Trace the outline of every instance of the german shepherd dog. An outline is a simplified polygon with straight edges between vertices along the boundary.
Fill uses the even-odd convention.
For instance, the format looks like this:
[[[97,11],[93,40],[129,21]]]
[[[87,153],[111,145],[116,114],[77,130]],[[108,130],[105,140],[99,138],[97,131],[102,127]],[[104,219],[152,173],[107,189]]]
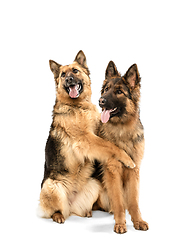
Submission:
[[[45,164],[44,177],[41,185],[40,202],[38,208],[38,215],[47,218],[51,218],[58,223],[63,223],[72,214],[83,216],[90,216],[92,207],[98,197],[101,186],[97,180],[92,177],[94,172],[94,160],[97,159],[102,163],[109,162],[115,164],[121,160],[127,167],[133,168],[135,165],[131,158],[127,155],[125,151],[121,150],[113,144],[97,136],[97,131],[100,121],[100,115],[95,105],[91,104],[91,82],[89,76],[89,70],[86,63],[86,58],[83,52],[79,51],[73,63],[69,65],[63,66],[51,60],[49,61],[51,71],[53,72],[56,86],[56,100],[53,111],[53,118],[45,150]],[[108,186],[109,191],[112,186]]]
[[[98,164],[96,173],[99,173],[103,175],[101,178],[103,189],[97,202],[99,207],[109,212],[115,206],[111,206],[108,199],[113,199],[112,190],[107,188],[111,184],[115,186],[115,191],[119,191],[121,198],[118,203],[118,207],[119,211],[114,229],[115,232],[120,233],[125,233],[126,231],[125,209],[127,209],[131,216],[135,229],[140,230],[148,230],[148,224],[144,221],[142,219],[138,204],[139,194],[139,174],[140,166],[144,151],[144,131],[139,116],[140,85],[140,80],[141,80],[136,63],[130,67],[124,76],[121,76],[116,67],[114,62],[110,61],[107,67],[105,75],[106,79],[104,80],[101,92],[101,97],[99,101],[99,104],[102,109],[101,120],[102,121],[98,135],[103,138],[112,142],[121,149],[123,149],[133,160],[136,165],[135,169],[129,169],[125,167],[119,162],[114,167],[116,170],[116,176],[114,176],[114,180],[112,183],[112,173],[109,178],[109,166],[106,164],[104,169],[98,170],[103,167]]]

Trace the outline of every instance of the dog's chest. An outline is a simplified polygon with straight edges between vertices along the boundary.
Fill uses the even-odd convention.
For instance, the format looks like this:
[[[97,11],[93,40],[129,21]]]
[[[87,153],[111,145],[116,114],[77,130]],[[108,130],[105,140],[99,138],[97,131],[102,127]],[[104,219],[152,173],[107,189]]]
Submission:
[[[104,129],[105,137],[106,138],[117,146],[122,149],[138,164],[137,160],[138,162],[141,158],[142,160],[144,149],[144,134],[143,129],[139,128],[133,128],[119,127],[115,127],[109,126],[108,129]]]
[[[130,155],[132,155],[133,149],[134,151],[133,146],[133,137],[131,133],[132,132],[129,132],[123,129],[119,129],[119,131],[116,130],[116,133],[113,134],[115,134],[114,137],[116,144],[119,148],[123,149]]]
[[[88,132],[95,132],[97,127],[97,124],[98,118],[96,113],[88,110],[84,110],[80,109],[75,112],[70,116],[64,117],[66,118],[61,119],[61,126],[64,127],[65,131],[66,131],[67,135],[73,138],[80,137],[80,136],[85,134]]]
[[[116,127],[108,125],[108,127],[104,127],[103,132],[102,130],[103,135],[102,137],[107,139],[115,144],[115,145],[124,150],[131,156],[132,156],[132,154],[135,149],[134,150],[133,140],[133,136],[131,132],[132,131],[127,131],[127,129],[125,128]]]

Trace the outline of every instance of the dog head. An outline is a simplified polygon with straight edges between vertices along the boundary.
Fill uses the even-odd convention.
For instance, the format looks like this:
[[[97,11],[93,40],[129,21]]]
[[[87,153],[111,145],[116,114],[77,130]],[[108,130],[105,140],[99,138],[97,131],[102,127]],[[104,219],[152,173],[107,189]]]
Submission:
[[[101,118],[101,122],[105,123],[109,121],[113,123],[125,123],[131,120],[138,112],[139,107],[138,107],[140,95],[140,78],[137,66],[136,64],[132,65],[128,70],[124,76],[121,76],[116,67],[113,61],[110,61],[107,67],[105,74],[105,80],[104,80],[101,92],[101,97],[99,100],[99,104],[102,109]]]
[[[84,51],[79,51],[73,63],[72,64],[63,66],[59,64],[52,60],[49,61],[51,71],[53,72],[56,86],[57,95],[57,99],[61,101],[62,102],[66,101],[66,100],[70,102],[76,101],[78,102],[85,99],[85,100],[89,100],[91,96],[91,82],[89,76],[90,73],[86,63],[86,58],[83,52]]]

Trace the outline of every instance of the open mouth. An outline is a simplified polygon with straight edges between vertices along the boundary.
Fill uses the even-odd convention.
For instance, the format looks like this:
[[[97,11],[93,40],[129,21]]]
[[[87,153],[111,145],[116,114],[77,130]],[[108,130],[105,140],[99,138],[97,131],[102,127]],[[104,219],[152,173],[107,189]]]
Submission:
[[[101,114],[101,119],[102,123],[107,123],[111,117],[113,117],[119,113],[120,112],[120,108],[116,107],[116,108],[108,110],[106,109],[105,108]]]
[[[79,83],[75,85],[73,84],[67,87],[65,85],[65,88],[71,98],[78,98],[80,95],[83,89],[83,87],[81,83]]]

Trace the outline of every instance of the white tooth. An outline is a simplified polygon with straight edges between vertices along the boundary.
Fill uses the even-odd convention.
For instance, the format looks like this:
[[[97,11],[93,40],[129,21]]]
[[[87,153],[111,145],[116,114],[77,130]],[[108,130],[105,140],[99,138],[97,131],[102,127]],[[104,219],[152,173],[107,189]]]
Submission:
[[[113,109],[112,108],[111,112],[115,111],[117,108],[117,107]]]

